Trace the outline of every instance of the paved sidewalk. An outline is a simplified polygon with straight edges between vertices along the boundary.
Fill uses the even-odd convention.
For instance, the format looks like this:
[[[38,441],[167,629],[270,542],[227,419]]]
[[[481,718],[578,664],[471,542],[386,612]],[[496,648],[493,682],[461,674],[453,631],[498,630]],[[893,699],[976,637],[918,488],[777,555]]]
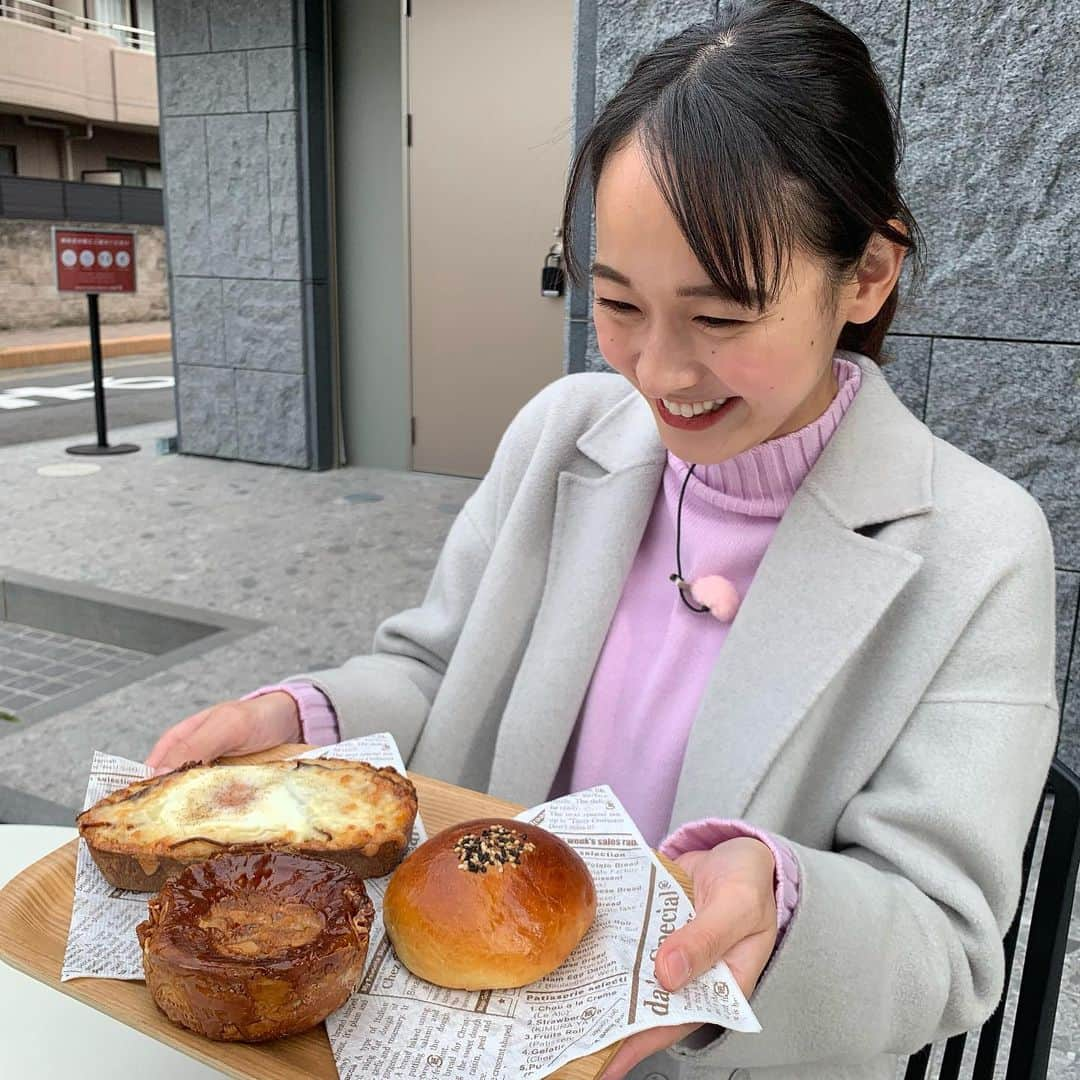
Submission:
[[[0,331],[0,370],[89,360],[89,327],[84,325],[40,329]],[[171,351],[171,324],[169,320],[103,325],[101,335],[104,357],[165,353]]]
[[[334,665],[369,650],[375,626],[383,617],[421,601],[443,540],[458,510],[477,484],[474,480],[354,467],[320,473],[155,452],[156,439],[176,432],[172,423],[155,423],[114,431],[115,440],[140,443],[141,453],[102,462],[93,475],[61,477],[38,474],[41,466],[70,464],[66,439],[0,448],[0,477],[5,493],[5,521],[0,566],[265,622],[264,628],[57,715],[0,735],[0,784],[71,808],[81,804],[90,760],[95,748],[142,760],[164,727],[205,706],[301,671]],[[1049,1077],[1055,1080],[1080,1080],[1080,924],[1075,923],[1069,942]]]
[[[64,713],[0,734],[0,783],[73,807],[81,802],[93,748],[142,759],[166,726],[201,708],[302,670],[341,663],[352,654],[368,652],[378,620],[421,600],[444,537],[476,480],[352,467],[319,473],[254,464],[155,452],[156,438],[176,433],[175,423],[161,422],[111,431],[111,440],[138,442],[141,453],[93,460],[101,470],[84,476],[42,476],[40,466],[72,464],[67,438],[0,448],[0,479],[4,483],[6,527],[0,553],[2,567],[266,622],[265,628]]]

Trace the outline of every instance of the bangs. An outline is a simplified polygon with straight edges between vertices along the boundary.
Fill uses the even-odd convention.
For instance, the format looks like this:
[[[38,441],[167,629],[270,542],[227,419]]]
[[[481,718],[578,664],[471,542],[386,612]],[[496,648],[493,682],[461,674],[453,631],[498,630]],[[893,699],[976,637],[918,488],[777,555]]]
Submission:
[[[637,58],[625,84],[608,100],[587,129],[573,157],[563,205],[562,230],[566,275],[576,288],[570,299],[570,319],[584,319],[590,283],[573,240],[594,241],[595,199],[605,162],[613,152],[634,144],[689,249],[714,287],[745,309],[763,313],[781,298],[796,259],[807,256],[820,268],[819,303],[823,311],[835,315],[843,286],[850,283],[875,233],[914,257],[913,280],[923,275],[920,229],[898,189],[897,174],[902,152],[900,122],[862,39],[816,5],[795,0],[724,0],[713,19],[688,26]],[[846,323],[839,332],[839,346],[878,360],[900,297],[896,283],[878,314],[865,323]],[[591,203],[581,198],[591,180]]]
[[[692,250],[713,283],[741,305],[762,311],[780,297],[797,234],[790,210],[794,191],[771,142],[745,115],[734,115],[723,98],[694,79],[685,79],[667,86],[635,130],[654,180]]]

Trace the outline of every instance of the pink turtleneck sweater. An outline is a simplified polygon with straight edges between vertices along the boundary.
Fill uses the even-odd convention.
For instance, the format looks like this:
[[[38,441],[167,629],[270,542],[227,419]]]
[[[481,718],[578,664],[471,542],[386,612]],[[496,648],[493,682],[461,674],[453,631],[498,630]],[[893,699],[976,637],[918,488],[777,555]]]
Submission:
[[[776,891],[779,926],[785,928],[797,900],[799,868],[784,842],[743,822],[713,819],[687,823],[665,838],[691,725],[730,624],[686,609],[669,577],[675,566],[676,510],[688,464],[670,453],[657,498],[592,677],[579,718],[549,796],[553,797],[604,783],[612,787],[648,841],[670,857],[713,846],[736,835],[751,835],[770,846],[777,866]],[[787,506],[839,424],[859,387],[861,372],[853,362],[838,356],[834,361],[839,389],[828,410],[815,421],[794,433],[760,444],[718,465],[698,466],[687,485],[682,512],[682,568],[686,581],[717,573],[731,580],[742,598],[746,593]],[[298,701],[304,740],[324,745],[339,738],[334,713],[324,694],[306,682],[262,687],[246,697],[284,689]]]
[[[669,577],[675,568],[676,518],[680,489],[690,466],[669,452],[662,484],[591,680],[579,719],[553,787],[553,795],[608,783],[631,814],[646,840],[654,846],[665,837],[691,725],[731,624],[685,607]],[[718,465],[697,466],[686,488],[682,511],[682,570],[688,582],[709,575],[724,575],[744,597],[787,506],[835,429],[857,389],[860,373],[853,363],[841,359],[835,362],[840,387],[828,410],[811,424],[791,434],[758,445]]]

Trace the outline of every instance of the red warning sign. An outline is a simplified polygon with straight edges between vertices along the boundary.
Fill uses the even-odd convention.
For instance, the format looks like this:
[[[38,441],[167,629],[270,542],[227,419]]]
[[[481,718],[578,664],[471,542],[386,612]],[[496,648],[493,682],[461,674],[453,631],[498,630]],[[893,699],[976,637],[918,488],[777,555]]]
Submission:
[[[130,232],[94,231],[53,227],[53,240],[57,287],[59,291],[94,293],[136,292],[135,254],[135,234]]]

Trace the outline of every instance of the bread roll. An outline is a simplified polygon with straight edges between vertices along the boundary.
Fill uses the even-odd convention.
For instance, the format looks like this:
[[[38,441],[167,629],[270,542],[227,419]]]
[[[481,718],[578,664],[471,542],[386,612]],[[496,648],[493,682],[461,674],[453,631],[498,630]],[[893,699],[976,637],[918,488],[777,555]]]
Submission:
[[[263,1041],[307,1030],[343,1004],[363,975],[374,911],[362,880],[353,871],[328,861],[275,851],[218,854],[171,877],[149,902],[149,918],[137,926],[147,986],[160,1009],[175,1023],[212,1039],[227,1041]]]
[[[439,986],[474,990],[516,987],[531,983],[556,969],[576,947],[595,919],[596,891],[586,864],[566,842],[540,827],[508,819],[491,818],[465,822],[439,833],[407,857],[392,875],[384,900],[383,919],[398,958],[416,975]]]
[[[418,804],[413,783],[389,767],[377,769],[366,763],[333,759],[301,759],[251,764],[187,765],[173,772],[132,783],[108,795],[76,817],[78,828],[103,876],[115,887],[137,891],[157,891],[169,876],[216,853],[251,846],[285,849],[338,862],[364,877],[384,876],[398,864],[409,842]]]

